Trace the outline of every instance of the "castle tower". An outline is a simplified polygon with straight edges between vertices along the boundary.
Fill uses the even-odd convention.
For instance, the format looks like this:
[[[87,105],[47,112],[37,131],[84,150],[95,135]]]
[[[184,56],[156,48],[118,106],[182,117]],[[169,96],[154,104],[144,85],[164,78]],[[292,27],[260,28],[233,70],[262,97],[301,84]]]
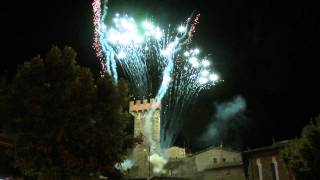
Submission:
[[[146,120],[146,116],[148,115],[149,110],[154,108],[155,111],[151,119],[152,123],[152,139],[155,143],[156,146],[160,148],[160,114],[161,104],[157,102],[153,99],[145,100],[130,101],[129,108],[130,113],[134,116],[134,136],[139,136],[141,133],[143,136],[143,142],[135,147],[133,151],[133,157],[134,165],[130,173],[131,176],[138,177],[147,177],[153,174],[151,165],[149,160],[150,152],[150,146],[148,143],[144,128]]]

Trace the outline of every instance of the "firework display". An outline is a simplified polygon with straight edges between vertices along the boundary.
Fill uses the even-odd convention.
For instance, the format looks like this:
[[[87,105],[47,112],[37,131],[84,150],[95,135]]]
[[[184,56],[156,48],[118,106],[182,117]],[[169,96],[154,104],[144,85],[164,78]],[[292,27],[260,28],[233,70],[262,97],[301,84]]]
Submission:
[[[118,80],[118,72],[121,71],[128,80],[133,95],[137,97],[146,97],[150,94],[154,94],[156,102],[162,102],[161,117],[162,124],[161,129],[161,142],[163,146],[170,147],[174,142],[177,135],[181,129],[181,115],[201,90],[214,86],[219,81],[219,77],[213,70],[212,63],[207,56],[202,57],[199,48],[190,48],[193,35],[195,32],[196,26],[199,22],[200,14],[192,15],[181,24],[174,28],[168,25],[165,29],[150,19],[137,20],[129,15],[117,13],[113,15],[107,16],[108,10],[108,1],[102,3],[98,0],[93,1],[94,42],[93,46],[101,63],[101,73],[107,72],[112,78],[115,84]],[[148,114],[146,122],[146,132],[151,131],[150,126],[150,120],[154,111],[151,109]]]

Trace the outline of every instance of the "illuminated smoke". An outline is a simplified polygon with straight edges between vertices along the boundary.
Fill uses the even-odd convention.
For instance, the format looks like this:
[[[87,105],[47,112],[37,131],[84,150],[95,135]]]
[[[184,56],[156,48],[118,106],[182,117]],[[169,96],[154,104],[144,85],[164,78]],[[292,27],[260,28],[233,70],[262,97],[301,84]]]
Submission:
[[[134,162],[132,160],[128,159],[125,160],[121,163],[117,163],[115,167],[120,170],[126,170],[131,169],[134,164]]]
[[[166,158],[163,157],[165,156],[160,156],[159,154],[155,153],[150,156],[150,161],[153,165],[153,172],[158,173],[165,173],[164,167],[167,162],[168,162]]]
[[[237,117],[242,115],[246,109],[246,102],[244,98],[240,96],[236,96],[233,100],[219,104],[216,105],[216,113],[212,119],[212,121],[209,125],[205,132],[203,133],[199,139],[199,142],[203,144],[210,145],[221,143],[223,139],[223,133],[227,133],[227,128],[232,125],[231,124],[233,119]]]

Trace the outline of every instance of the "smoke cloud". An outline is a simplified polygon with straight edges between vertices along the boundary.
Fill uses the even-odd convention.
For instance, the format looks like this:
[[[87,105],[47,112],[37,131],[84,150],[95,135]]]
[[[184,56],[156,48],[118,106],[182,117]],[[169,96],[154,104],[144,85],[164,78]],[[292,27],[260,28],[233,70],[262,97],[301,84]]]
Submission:
[[[153,165],[153,172],[158,173],[165,173],[165,170],[163,169],[165,165],[167,162],[167,160],[163,157],[159,155],[156,153],[152,154],[150,157],[150,161]]]
[[[133,168],[131,167],[135,164],[134,163],[132,160],[128,159],[125,160],[121,163],[116,164],[115,167],[120,170],[125,170],[125,171],[131,168]]]
[[[217,109],[216,118],[218,120],[227,121],[231,119],[237,115],[239,113],[241,113],[245,111],[246,107],[246,102],[244,98],[240,96],[236,96],[233,100],[229,102],[225,102],[219,105],[216,105]]]
[[[215,104],[216,114],[211,118],[211,122],[203,134],[198,138],[198,142],[203,145],[217,145],[218,143],[222,143],[223,139],[227,136],[226,134],[230,131],[230,127],[236,127],[239,122],[236,121],[243,119],[243,113],[245,112],[246,108],[246,100],[241,96],[236,96],[231,101],[220,103],[222,104]],[[236,139],[235,135],[233,138]]]

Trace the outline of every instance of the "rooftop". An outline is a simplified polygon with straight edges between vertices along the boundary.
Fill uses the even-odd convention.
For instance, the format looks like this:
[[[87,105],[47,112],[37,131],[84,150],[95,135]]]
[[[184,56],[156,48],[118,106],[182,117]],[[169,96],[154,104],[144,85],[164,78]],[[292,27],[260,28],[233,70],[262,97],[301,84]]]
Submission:
[[[217,146],[211,146],[195,153],[190,155],[191,156],[197,155],[203,153],[207,151],[214,150],[220,150],[232,152],[238,153],[242,153],[241,152],[236,150],[229,147]]]
[[[247,150],[242,153],[247,154],[255,152],[260,152],[264,151],[275,150],[283,147],[287,144],[291,142],[290,140],[286,140],[282,141],[274,142],[272,145],[258,148]]]

